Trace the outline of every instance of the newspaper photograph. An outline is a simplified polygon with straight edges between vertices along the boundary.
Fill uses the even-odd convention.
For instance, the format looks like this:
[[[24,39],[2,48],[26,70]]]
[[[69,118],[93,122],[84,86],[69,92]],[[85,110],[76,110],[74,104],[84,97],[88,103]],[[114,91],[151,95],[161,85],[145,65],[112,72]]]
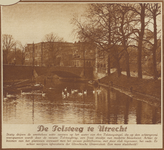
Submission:
[[[91,148],[108,149],[119,148],[124,149],[131,148],[163,148],[163,37],[163,31],[162,27],[163,19],[163,1],[158,1],[154,2],[150,1],[141,2],[131,1],[118,1],[114,2],[110,1],[102,2],[93,1],[83,2],[79,1],[65,2],[40,0],[16,0],[4,1],[0,1],[1,7],[1,77],[1,119],[2,132],[1,137],[2,149],[11,148],[68,148],[75,149],[79,148],[87,149]]]

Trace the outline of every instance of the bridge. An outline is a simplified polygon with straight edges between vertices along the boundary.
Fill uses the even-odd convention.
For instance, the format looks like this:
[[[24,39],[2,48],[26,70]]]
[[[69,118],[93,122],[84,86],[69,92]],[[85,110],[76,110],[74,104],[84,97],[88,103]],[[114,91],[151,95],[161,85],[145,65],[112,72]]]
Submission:
[[[55,75],[55,74],[59,76],[59,77],[68,78],[81,78],[86,77],[84,78],[89,78],[89,79],[93,77],[93,67],[85,67],[85,70],[84,67],[69,67],[55,66],[51,67],[37,66],[32,66],[14,65],[5,65],[4,63],[3,68],[3,78],[4,82],[6,80],[26,79],[31,79],[33,75],[33,69],[34,69],[38,76],[43,75]]]

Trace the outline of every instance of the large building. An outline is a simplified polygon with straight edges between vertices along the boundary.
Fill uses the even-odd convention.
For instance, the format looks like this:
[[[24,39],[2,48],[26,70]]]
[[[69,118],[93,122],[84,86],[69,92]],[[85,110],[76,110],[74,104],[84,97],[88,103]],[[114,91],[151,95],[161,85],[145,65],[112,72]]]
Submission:
[[[95,63],[95,48],[92,44],[84,42],[77,42],[79,43],[75,43],[74,45],[76,48],[73,52],[72,66],[77,67],[94,67]]]
[[[43,59],[45,60],[46,56],[47,58],[47,53],[45,49],[43,54],[43,48],[45,44],[41,43],[34,43],[36,44],[32,43],[34,44],[27,44],[27,46],[25,48],[25,65],[32,66],[32,65],[37,66],[44,66]],[[45,53],[45,57],[44,55]]]
[[[94,70],[95,78],[101,78],[108,75],[108,55],[110,55],[106,52],[105,51],[100,54],[99,54],[97,49],[96,48],[95,63],[95,69]]]
[[[82,42],[73,43],[63,42],[42,42],[38,43],[28,44],[26,48],[25,49],[25,64],[28,65],[33,66],[31,65],[38,66],[63,66],[82,67],[93,67],[95,63],[95,50],[93,46],[90,46],[90,44]]]

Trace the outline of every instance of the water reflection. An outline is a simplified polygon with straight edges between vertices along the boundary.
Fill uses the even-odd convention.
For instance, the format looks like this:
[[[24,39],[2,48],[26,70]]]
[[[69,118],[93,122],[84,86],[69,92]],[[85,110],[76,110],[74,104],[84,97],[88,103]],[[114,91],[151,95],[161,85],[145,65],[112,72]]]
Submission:
[[[14,97],[4,99],[3,104],[3,122],[7,124],[61,124],[123,124],[156,124],[161,122],[161,109],[157,107],[141,101],[135,100],[128,96],[113,89],[100,87],[95,88],[84,83],[78,83],[60,82],[57,84],[51,84],[51,86],[47,86],[45,95],[36,93],[27,93],[15,95],[15,99]]]

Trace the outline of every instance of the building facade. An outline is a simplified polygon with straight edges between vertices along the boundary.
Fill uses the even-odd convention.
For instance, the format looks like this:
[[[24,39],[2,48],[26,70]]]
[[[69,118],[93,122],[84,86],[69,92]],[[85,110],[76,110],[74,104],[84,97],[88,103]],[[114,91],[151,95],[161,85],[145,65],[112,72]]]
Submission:
[[[37,66],[45,66],[45,63],[44,62],[46,58],[48,58],[47,54],[48,54],[46,49],[44,49],[44,45],[45,47],[44,43],[40,42],[42,43],[28,44],[27,45],[25,48],[25,65],[32,66],[32,65]]]
[[[77,67],[94,67],[95,63],[95,48],[92,44],[84,42],[79,42],[74,44],[75,48],[73,52],[72,66]]]
[[[98,54],[98,49],[96,49],[95,60],[95,65],[94,74],[95,78],[100,78],[104,77],[108,75],[108,56],[109,54],[108,53],[104,51],[104,52],[100,54],[99,52]]]
[[[31,65],[38,66],[61,66],[80,67],[94,67],[95,63],[95,49],[87,44],[82,42],[75,43],[61,42],[51,42],[53,43],[47,42],[41,42],[39,43],[27,44],[26,48],[25,49],[25,65],[33,66]]]

